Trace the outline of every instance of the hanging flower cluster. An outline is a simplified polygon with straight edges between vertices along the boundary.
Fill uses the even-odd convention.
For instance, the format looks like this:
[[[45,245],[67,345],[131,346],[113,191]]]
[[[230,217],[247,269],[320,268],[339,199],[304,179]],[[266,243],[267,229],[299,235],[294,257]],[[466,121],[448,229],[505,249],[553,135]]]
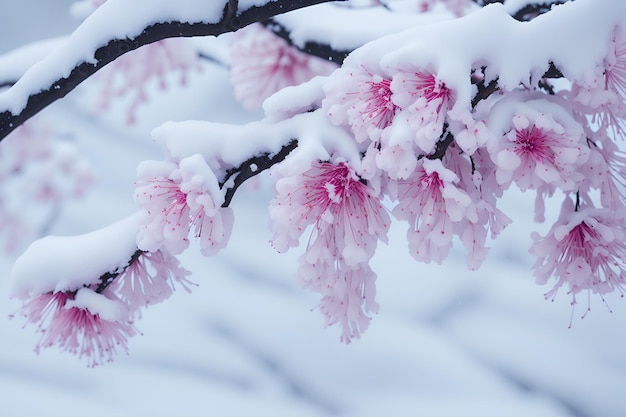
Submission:
[[[444,261],[456,235],[468,250],[468,267],[479,268],[488,250],[485,244],[489,229],[494,238],[510,221],[496,206],[497,199],[513,184],[523,191],[533,190],[537,193],[535,220],[544,220],[544,199],[558,192],[566,199],[560,219],[545,239],[538,238],[530,252],[539,257],[536,274],[539,282],[546,283],[553,274],[558,281],[545,298],[553,298],[560,287],[567,285],[573,298],[582,290],[603,295],[614,290],[624,291],[624,274],[622,233],[626,213],[623,192],[626,176],[626,158],[615,142],[624,139],[626,114],[626,34],[617,28],[603,65],[595,69],[596,79],[573,80],[569,89],[555,91],[546,79],[511,89],[499,86],[488,93],[482,67],[473,69],[474,80],[484,91],[475,91],[476,101],[465,106],[456,101],[455,83],[441,79],[432,68],[382,66],[357,62],[336,72],[326,84],[323,108],[332,122],[351,131],[355,140],[363,146],[367,179],[383,185],[383,193],[397,203],[392,211],[395,218],[409,222],[408,236],[410,252],[419,261],[440,263]],[[464,107],[471,110],[459,112]]]
[[[563,286],[572,298],[571,305],[578,303],[576,296],[584,290],[602,296],[616,290],[623,295],[626,284],[626,224],[624,220],[625,212],[614,213],[605,208],[588,208],[575,210],[571,205],[571,201],[567,201],[567,207],[563,211],[560,218],[545,237],[534,236],[537,240],[531,248],[531,253],[538,257],[535,267],[538,284],[546,284],[552,277],[556,278],[553,288],[545,296],[553,300]],[[587,312],[591,306],[587,306]]]
[[[271,242],[276,250],[283,253],[290,247],[298,245],[299,239],[311,226],[309,242],[305,252],[300,258],[299,279],[303,286],[321,294],[320,311],[325,318],[327,325],[340,324],[342,329],[341,340],[348,343],[367,329],[370,319],[367,313],[379,311],[375,298],[375,274],[369,266],[369,261],[374,254],[378,240],[386,241],[386,236],[390,223],[389,217],[374,191],[359,179],[354,169],[343,161],[332,162],[314,163],[312,167],[300,174],[282,178],[276,183],[277,195],[270,205],[272,227],[275,232]]]
[[[221,206],[225,199],[215,175],[201,155],[197,154],[183,159],[177,164],[171,162],[145,161],[138,167],[138,178],[135,199],[138,205],[147,215],[141,226],[137,241],[141,250],[154,251],[164,248],[172,254],[179,254],[189,246],[189,234],[193,228],[195,238],[199,239],[202,253],[207,256],[215,253],[226,246],[232,230],[233,220],[232,208]]]
[[[79,285],[72,283],[43,292],[39,289],[21,290],[15,295],[23,300],[23,306],[14,316],[23,316],[28,324],[36,325],[41,337],[35,349],[38,354],[41,349],[56,346],[62,350],[86,358],[89,366],[93,367],[112,360],[119,350],[128,353],[127,341],[131,337],[139,333],[134,324],[134,319],[141,316],[141,309],[160,302],[170,297],[177,284],[189,292],[192,284],[186,277],[190,273],[182,268],[175,257],[163,251],[149,252],[138,251],[132,256],[129,264],[113,272],[106,273],[99,277],[83,277],[82,281],[92,282]]]

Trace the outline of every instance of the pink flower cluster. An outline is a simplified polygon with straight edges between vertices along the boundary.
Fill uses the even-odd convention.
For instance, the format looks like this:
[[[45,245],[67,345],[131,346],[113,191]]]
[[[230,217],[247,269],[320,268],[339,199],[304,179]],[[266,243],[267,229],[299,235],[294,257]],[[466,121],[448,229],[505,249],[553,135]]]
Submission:
[[[86,358],[90,367],[112,361],[119,349],[128,352],[127,340],[138,333],[133,323],[135,316],[140,316],[140,309],[149,305],[163,301],[169,297],[177,284],[181,285],[188,291],[191,284],[185,277],[190,273],[182,268],[175,257],[165,252],[158,251],[153,253],[139,252],[132,257],[130,265],[120,271],[106,274],[88,285],[74,289],[57,290],[42,294],[32,294],[24,299],[23,305],[17,314],[25,317],[26,323],[36,325],[41,337],[35,349],[38,353],[43,348],[57,346],[62,350]]]
[[[577,295],[584,291],[590,294],[598,294],[606,304],[605,295],[615,291],[624,296],[626,272],[625,256],[626,202],[623,189],[626,182],[626,156],[618,144],[626,138],[626,33],[620,28],[616,28],[610,43],[609,52],[602,65],[596,68],[594,79],[575,80],[571,92],[562,94],[571,105],[573,114],[580,125],[587,143],[586,160],[579,168],[572,191],[563,204],[559,218],[545,237],[536,236],[531,251],[537,258],[535,275],[539,283],[544,284],[554,278],[553,288],[546,293],[546,298],[554,300],[561,287],[565,287],[572,298],[572,315],[577,301]],[[591,308],[589,303],[583,318]]]
[[[626,225],[623,212],[616,214],[607,209],[599,209],[591,207],[575,210],[571,206],[569,199],[560,219],[544,237],[534,236],[537,240],[531,248],[531,253],[537,256],[535,275],[539,284],[545,284],[553,277],[557,278],[553,288],[544,295],[553,301],[561,287],[566,287],[568,293],[572,298],[571,303],[573,307],[577,302],[576,296],[583,291],[603,295],[617,290],[623,296],[626,285]],[[588,304],[587,311],[591,310]]]
[[[417,153],[431,153],[443,132],[445,118],[453,99],[453,93],[445,84],[430,72],[419,69],[415,71],[396,71],[391,78],[381,71],[373,71],[363,66],[355,69],[347,68],[337,72],[326,86],[326,98],[323,102],[323,107],[334,124],[348,126],[359,143],[371,143],[369,151],[375,154],[376,164],[392,178],[407,178],[417,166]]]
[[[411,254],[422,262],[444,262],[456,235],[468,251],[469,269],[479,268],[488,251],[486,240],[489,232],[494,239],[511,221],[497,206],[498,200],[511,185],[537,194],[535,220],[544,222],[544,199],[558,194],[577,204],[565,204],[559,220],[545,238],[537,238],[530,252],[539,257],[536,267],[539,282],[546,283],[553,275],[558,281],[546,297],[553,298],[560,287],[567,286],[573,297],[583,290],[602,295],[615,290],[622,292],[624,283],[623,242],[626,208],[623,190],[626,183],[626,155],[614,141],[626,138],[626,33],[617,28],[604,64],[596,70],[596,80],[570,80],[572,88],[554,91],[546,80],[511,90],[495,90],[473,103],[467,103],[464,113],[455,93],[455,83],[440,79],[431,68],[381,68],[368,59],[367,64],[353,63],[334,73],[326,84],[322,107],[332,122],[352,133],[362,152],[361,177],[394,202],[393,216],[410,224],[407,235]],[[483,69],[476,68],[473,77],[476,83],[484,79]]]
[[[259,24],[255,24],[237,32],[231,46],[231,65],[230,74],[235,96],[249,110],[255,110],[259,108],[265,99],[283,88],[300,84],[309,80],[318,75],[328,75],[337,68],[335,64],[301,52],[273,33]]]
[[[363,161],[365,178],[375,184],[381,184],[383,193],[398,203],[392,212],[395,218],[409,222],[408,236],[411,255],[421,261],[442,263],[452,245],[453,236],[457,235],[469,251],[468,266],[472,269],[478,268],[487,254],[486,239],[489,231],[494,238],[510,221],[496,206],[496,196],[501,194],[501,189],[494,194],[485,191],[487,185],[498,186],[495,180],[494,165],[487,157],[487,149],[474,150],[473,155],[463,152],[455,141],[450,141],[448,152],[437,153],[448,132],[448,112],[454,103],[455,93],[432,72],[424,69],[390,71],[391,76],[379,69],[375,71],[361,66],[357,69],[349,68],[337,72],[327,86],[323,106],[333,123],[349,127],[357,141],[366,147]],[[486,138],[492,136],[481,131]]]
[[[197,154],[182,160],[179,164],[168,162],[145,161],[139,166],[135,202],[146,214],[138,236],[138,245],[141,250],[154,251],[164,247],[170,253],[179,254],[189,246],[189,233],[194,229],[194,235],[200,242],[202,253],[207,256],[215,253],[225,246],[230,236],[234,220],[232,210],[228,207],[221,207],[224,197],[214,174],[202,157]]]
[[[217,179],[201,155],[197,154],[175,163],[166,161],[145,161],[139,167],[135,200],[144,212],[138,219],[137,250],[127,265],[105,273],[98,277],[86,277],[84,287],[58,288],[43,294],[27,293],[21,312],[29,323],[37,324],[42,337],[36,348],[55,346],[88,359],[90,367],[111,360],[119,348],[127,352],[127,339],[137,333],[133,321],[142,314],[140,309],[163,301],[171,296],[176,287],[181,286],[188,292],[193,284],[185,278],[190,273],[182,268],[175,256],[189,246],[189,235],[193,229],[203,254],[210,255],[225,246],[232,228],[233,218],[231,208],[222,207],[224,196]]]
[[[369,261],[373,255],[379,239],[385,241],[390,219],[374,190],[367,186],[347,163],[339,161],[335,163],[325,162],[315,163],[303,173],[279,179],[276,185],[277,195],[270,205],[272,228],[275,233],[271,241],[276,251],[283,252],[299,243],[299,239],[310,227],[310,235],[305,253],[301,256],[298,274],[302,286],[322,294],[319,309],[328,325],[339,324],[342,329],[341,340],[348,343],[367,329],[370,321],[369,313],[378,313],[378,306],[375,300],[375,274],[369,266]]]

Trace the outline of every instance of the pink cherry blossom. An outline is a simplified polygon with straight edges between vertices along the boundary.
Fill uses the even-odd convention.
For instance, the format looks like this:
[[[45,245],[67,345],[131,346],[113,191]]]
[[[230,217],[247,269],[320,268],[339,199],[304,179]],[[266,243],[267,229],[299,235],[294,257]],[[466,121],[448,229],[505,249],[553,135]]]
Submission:
[[[393,75],[393,80],[391,84],[391,89],[394,93],[393,100],[400,108],[407,108],[414,106],[417,108],[430,108],[436,117],[440,116],[443,110],[448,108],[452,97],[452,93],[445,83],[430,72],[422,71],[399,71]]]
[[[374,73],[363,65],[355,69],[351,68],[339,70],[333,80],[326,84],[326,97],[323,101],[323,107],[334,124],[349,126],[358,142],[369,140],[375,142],[379,140],[383,131],[390,126],[398,109],[397,105],[392,101],[391,80],[385,76]]]
[[[367,328],[367,312],[377,312],[375,301],[375,275],[367,265],[374,253],[378,240],[385,241],[390,219],[381,203],[372,190],[360,180],[353,169],[343,162],[336,163],[315,163],[305,172],[294,177],[284,177],[276,183],[278,194],[272,202],[270,209],[274,234],[271,243],[280,253],[298,244],[300,237],[309,226],[313,226],[305,254],[300,258],[299,279],[303,286],[324,295],[319,308],[329,325],[338,323],[343,327],[342,340],[347,343]]]
[[[511,129],[491,150],[492,157],[496,165],[496,174],[499,184],[508,184],[511,180],[523,191],[530,189],[539,189],[545,184],[557,187],[565,191],[574,190],[583,178],[577,169],[587,159],[589,150],[584,141],[584,135],[580,126],[572,120],[567,120],[565,125],[558,122],[549,114],[537,113],[533,116],[520,114],[516,114],[511,121]]]
[[[154,252],[163,247],[172,254],[182,253],[189,245],[188,235],[193,227],[195,231],[195,236],[200,242],[202,253],[207,256],[215,253],[225,246],[231,233],[234,219],[230,207],[221,207],[224,197],[214,174],[200,154],[183,159],[178,165],[173,163],[148,161],[142,164],[135,194],[135,201],[146,213],[146,217],[142,224],[138,237],[139,249]]]
[[[546,284],[553,276],[556,280],[552,289],[545,294],[546,298],[554,299],[561,288],[565,286],[567,292],[572,298],[572,305],[577,304],[576,296],[583,291],[603,295],[617,290],[623,295],[626,284],[626,231],[624,225],[623,213],[615,213],[608,209],[588,207],[575,211],[570,200],[564,207],[560,218],[543,239],[535,235],[535,242],[529,251],[538,258],[535,264],[535,275],[539,284]]]
[[[120,299],[128,306],[129,310],[139,312],[139,308],[159,303],[170,297],[178,284],[188,292],[191,292],[190,286],[194,284],[186,278],[191,273],[183,268],[176,257],[164,251],[142,252],[131,263],[125,271],[116,278],[107,290],[119,295]]]
[[[73,354],[78,354],[80,358],[86,357],[89,366],[95,366],[105,362],[111,362],[118,348],[128,352],[127,343],[128,338],[134,336],[137,332],[130,320],[117,317],[115,313],[110,317],[103,317],[100,312],[93,313],[88,307],[75,305],[76,292],[65,291],[38,295],[25,302],[20,312],[26,319],[28,324],[36,324],[38,330],[41,334],[41,338],[36,347],[37,353],[42,348],[57,346],[63,350]],[[118,301],[106,299],[106,303],[122,303]],[[93,293],[92,296],[104,298],[103,295]],[[81,291],[92,291],[85,289]]]
[[[266,98],[288,86],[298,85],[307,81],[318,75],[328,75],[337,68],[335,64],[301,52],[276,35],[259,24],[255,24],[237,32],[231,47],[231,65],[230,76],[236,98],[241,101],[247,110],[257,110]]]
[[[344,163],[333,164],[324,162],[314,164],[310,169],[299,175],[280,179],[276,186],[279,195],[272,201],[270,210],[273,226],[276,232],[271,242],[279,252],[284,252],[291,246],[297,246],[301,235],[309,225],[314,224],[314,236],[311,240],[331,234],[329,241],[329,260],[343,258],[342,252],[363,253],[353,259],[346,260],[353,264],[359,264],[358,258],[371,257],[378,239],[384,239],[389,225],[389,218],[380,201],[366,185],[360,181],[354,170]],[[315,244],[311,242],[309,247]]]
[[[182,253],[189,245],[188,235],[190,228],[190,211],[186,201],[186,196],[180,189],[179,185],[173,179],[157,177],[143,181],[138,181],[134,199],[140,207],[146,211],[147,215],[146,219],[142,225],[138,237],[138,245],[140,249],[148,251],[156,251],[163,247],[173,254]]]
[[[468,194],[456,186],[459,180],[458,176],[453,172],[445,168],[440,160],[423,159],[421,163],[409,178],[393,183],[395,188],[390,194],[399,202],[393,210],[394,216],[400,220],[408,220],[409,228],[407,235],[411,255],[418,260],[428,263],[433,262],[442,263],[452,246],[453,224],[462,220],[466,209],[471,204],[471,199]]]
[[[445,83],[430,72],[424,71],[407,71],[401,70],[394,74],[390,87],[393,93],[392,97],[393,101],[403,111],[398,115],[398,119],[402,120],[404,125],[396,130],[392,129],[389,133],[389,141],[391,145],[409,141],[413,142],[426,154],[431,153],[442,135],[447,112],[451,107],[453,99],[452,91],[447,87]]]
[[[37,325],[39,331],[43,331],[43,327],[46,321],[59,310],[64,308],[65,304],[68,299],[73,299],[73,294],[69,291],[61,291],[57,292],[51,292],[35,296],[27,300],[25,300],[18,314],[26,318],[27,322],[26,324],[33,324]],[[12,319],[15,315],[11,315]]]

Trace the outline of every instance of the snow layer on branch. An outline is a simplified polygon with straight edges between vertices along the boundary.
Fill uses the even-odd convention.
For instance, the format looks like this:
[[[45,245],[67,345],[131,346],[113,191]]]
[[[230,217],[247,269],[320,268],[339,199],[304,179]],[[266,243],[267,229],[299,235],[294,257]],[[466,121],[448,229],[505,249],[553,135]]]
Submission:
[[[328,77],[318,76],[305,83],[295,86],[286,87],[266,99],[263,104],[263,109],[268,119],[274,119],[278,120],[285,119],[299,113],[303,113],[321,107],[324,94],[323,87]]]
[[[34,64],[46,56],[50,51],[54,49],[59,45],[66,41],[67,37],[59,37],[35,42],[21,47],[0,56],[0,84],[7,82],[13,82],[17,80]]]
[[[24,297],[31,293],[43,294],[52,291],[73,291],[89,283],[95,283],[101,275],[107,272],[113,272],[127,265],[128,261],[136,250],[136,238],[143,213],[137,213],[125,219],[93,232],[82,235],[69,237],[49,236],[35,242],[16,260],[11,275],[11,297]]]
[[[331,3],[325,3],[293,11],[273,18],[289,31],[290,40],[298,47],[303,47],[308,42],[314,42],[328,45],[335,50],[342,51],[352,50],[382,36],[425,24],[449,19],[455,16],[447,12],[431,13],[400,13],[379,7],[373,7],[358,9],[337,6]],[[330,17],[338,24],[331,25],[327,24]]]
[[[109,0],[88,16],[70,37],[45,58],[31,68],[11,89],[0,95],[0,110],[8,110],[17,115],[26,105],[28,97],[41,91],[57,80],[68,77],[72,69],[82,62],[95,63],[94,52],[112,40],[119,39],[133,38],[140,34],[146,27],[157,23],[173,21],[210,24],[219,22],[222,16],[226,0],[198,1],[194,0],[161,1],[147,0]]]
[[[458,119],[469,109],[473,90],[468,75],[472,70],[486,65],[485,75],[488,81],[498,78],[498,83],[504,90],[511,90],[542,77],[552,62],[568,79],[583,80],[593,79],[595,69],[607,54],[614,28],[626,19],[626,3],[622,0],[578,0],[554,7],[553,11],[528,22],[519,22],[513,19],[501,4],[492,4],[463,18],[434,25],[422,26],[376,40],[357,50],[347,58],[344,67],[382,68],[392,73],[399,69],[409,70],[431,68],[446,85],[457,94],[457,101],[449,114]],[[581,30],[591,22],[603,22],[594,26],[594,30]]]
[[[293,139],[297,139],[299,143],[298,148],[290,158],[297,156],[302,166],[308,167],[313,160],[328,160],[331,155],[341,156],[356,166],[360,165],[360,149],[349,134],[343,130],[334,126],[321,110],[300,114],[288,119],[278,122],[267,120],[249,123],[245,125],[236,125],[199,121],[168,122],[152,131],[152,136],[162,147],[164,154],[177,161],[200,153],[219,177],[218,170],[239,166],[250,157],[264,153],[275,154]]]

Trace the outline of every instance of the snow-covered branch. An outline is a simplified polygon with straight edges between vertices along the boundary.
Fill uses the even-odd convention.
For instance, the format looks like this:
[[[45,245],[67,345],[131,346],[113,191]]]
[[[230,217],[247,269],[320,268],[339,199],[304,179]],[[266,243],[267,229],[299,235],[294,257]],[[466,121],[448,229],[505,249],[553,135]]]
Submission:
[[[160,2],[156,8],[154,2],[147,0],[137,1],[130,7],[124,0],[109,0],[99,8],[60,46],[30,69],[7,91],[0,95],[0,140],[24,122],[50,104],[66,95],[101,68],[126,53],[142,46],[167,38],[217,35],[235,31],[250,24],[293,10],[333,0],[309,0],[239,1],[239,10],[232,10],[236,2],[222,0],[208,3],[200,0],[184,0],[169,4]]]

